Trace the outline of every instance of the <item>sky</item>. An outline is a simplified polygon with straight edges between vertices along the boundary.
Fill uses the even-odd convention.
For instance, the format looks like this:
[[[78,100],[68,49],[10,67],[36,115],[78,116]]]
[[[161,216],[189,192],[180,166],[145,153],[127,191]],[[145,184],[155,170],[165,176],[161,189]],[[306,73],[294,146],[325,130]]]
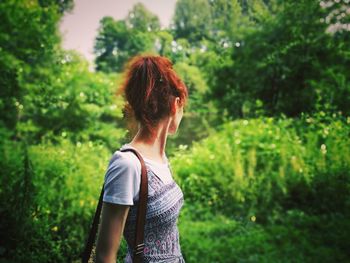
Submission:
[[[124,19],[135,4],[139,2],[143,3],[147,9],[158,16],[162,26],[167,27],[169,25],[175,9],[176,0],[74,0],[75,5],[72,11],[65,14],[60,24],[60,30],[63,36],[63,48],[76,50],[82,54],[91,62],[93,61],[94,57],[93,52],[94,40],[97,34],[97,30],[99,25],[99,21],[105,16],[111,16],[118,20],[119,19]]]

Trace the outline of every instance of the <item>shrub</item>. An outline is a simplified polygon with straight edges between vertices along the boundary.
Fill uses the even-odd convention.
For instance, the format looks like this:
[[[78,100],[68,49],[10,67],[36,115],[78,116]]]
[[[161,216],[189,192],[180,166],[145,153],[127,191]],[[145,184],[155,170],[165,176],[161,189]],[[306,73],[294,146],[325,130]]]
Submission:
[[[329,176],[337,171],[343,171],[344,183],[349,182],[350,152],[350,129],[346,122],[350,120],[337,115],[325,125],[328,115],[320,116],[316,115],[299,120],[266,118],[233,121],[224,124],[218,132],[214,133],[207,138],[194,144],[188,151],[185,146],[180,146],[172,161],[174,172],[184,192],[186,202],[196,218],[205,218],[204,210],[221,213],[234,218],[256,216],[258,222],[265,222],[273,210],[281,210],[285,200],[292,200],[296,195],[300,195],[310,192],[321,174],[328,174]],[[333,194],[337,194],[336,181],[334,177]],[[310,125],[309,119],[315,120]],[[327,136],[323,135],[327,130]]]
[[[3,175],[1,179],[1,211],[3,240],[7,243],[1,244],[5,257],[17,262],[67,262],[77,258],[82,250],[95,211],[110,153],[103,145],[97,145],[91,142],[83,144],[79,143],[75,145],[67,140],[62,140],[59,144],[55,145],[48,143],[26,148],[21,143],[6,141],[1,148],[1,164]]]

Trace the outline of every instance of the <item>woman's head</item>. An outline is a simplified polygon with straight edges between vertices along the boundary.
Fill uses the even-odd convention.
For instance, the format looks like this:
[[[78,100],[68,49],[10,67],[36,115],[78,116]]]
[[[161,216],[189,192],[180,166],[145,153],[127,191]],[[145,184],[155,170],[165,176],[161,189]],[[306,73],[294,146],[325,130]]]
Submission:
[[[122,87],[127,103],[126,107],[127,111],[133,115],[143,128],[152,133],[159,122],[164,119],[171,116],[174,120],[169,130],[171,134],[177,130],[176,122],[180,122],[182,114],[182,109],[186,102],[188,94],[187,88],[175,72],[169,59],[159,56],[146,55],[134,57],[129,63],[126,73],[126,78]]]

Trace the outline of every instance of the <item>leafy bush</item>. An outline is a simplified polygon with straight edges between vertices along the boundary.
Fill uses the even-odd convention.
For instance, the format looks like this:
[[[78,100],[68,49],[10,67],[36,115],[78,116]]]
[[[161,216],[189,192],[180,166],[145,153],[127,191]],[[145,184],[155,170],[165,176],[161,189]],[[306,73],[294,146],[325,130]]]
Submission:
[[[320,116],[316,114],[303,120],[265,118],[233,121],[225,124],[221,127],[220,131],[197,143],[187,152],[186,146],[181,146],[172,161],[175,173],[185,193],[186,199],[193,209],[194,217],[205,217],[202,207],[212,212],[219,211],[229,216],[256,216],[258,221],[265,222],[273,209],[278,211],[285,200],[292,199],[294,195],[306,193],[318,179],[321,172],[330,175],[338,171],[344,171],[344,183],[349,181],[348,169],[350,165],[350,145],[348,120],[341,116],[336,116],[334,120],[325,125],[328,115]],[[311,118],[317,123],[308,124]],[[336,186],[332,191],[336,192]]]
[[[20,143],[7,141],[1,145],[1,161],[2,173],[1,180],[1,192],[0,196],[3,240],[1,244],[3,254],[14,262],[65,262],[70,261],[77,258],[82,250],[92,219],[97,203],[100,192],[104,173],[111,153],[102,145],[97,145],[93,143],[79,143],[75,145],[67,140],[62,140],[57,146],[49,143],[26,147]]]

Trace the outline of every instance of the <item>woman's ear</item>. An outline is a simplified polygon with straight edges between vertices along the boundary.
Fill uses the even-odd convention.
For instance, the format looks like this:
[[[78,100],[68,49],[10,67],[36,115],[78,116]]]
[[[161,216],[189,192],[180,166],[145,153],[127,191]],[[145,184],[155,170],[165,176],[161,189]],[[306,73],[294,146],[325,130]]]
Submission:
[[[181,101],[179,97],[176,97],[173,101],[171,107],[171,112],[172,114],[176,114],[178,107],[179,109],[181,105]]]

